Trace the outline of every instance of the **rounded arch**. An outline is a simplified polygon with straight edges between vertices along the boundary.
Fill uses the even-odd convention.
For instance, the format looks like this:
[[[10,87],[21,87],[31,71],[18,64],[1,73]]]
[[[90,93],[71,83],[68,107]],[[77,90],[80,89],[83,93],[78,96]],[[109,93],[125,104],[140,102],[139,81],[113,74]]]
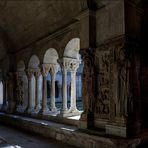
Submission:
[[[30,59],[28,64],[28,68],[34,68],[32,69],[38,68],[38,67],[40,63],[39,59],[36,55],[32,55]]]
[[[57,51],[53,48],[51,48],[47,50],[44,55],[43,62],[45,64],[50,64],[48,63],[53,64],[57,64],[57,60],[59,57]]]
[[[70,40],[67,44],[64,51],[64,57],[68,57],[73,58],[80,59],[79,51],[80,49],[80,39],[78,38],[74,38]]]
[[[20,60],[17,64],[17,71],[24,71],[25,69],[25,64],[23,60]]]

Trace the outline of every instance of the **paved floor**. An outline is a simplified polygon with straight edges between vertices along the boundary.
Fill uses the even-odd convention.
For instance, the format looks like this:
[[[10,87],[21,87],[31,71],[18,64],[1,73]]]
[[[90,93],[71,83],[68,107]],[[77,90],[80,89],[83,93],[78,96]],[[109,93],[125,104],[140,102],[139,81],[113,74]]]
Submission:
[[[16,129],[4,126],[5,125],[0,125],[0,137],[3,137],[8,143],[13,145],[17,145],[23,148],[75,148],[75,147],[65,144],[62,143],[58,141],[51,139],[47,139],[40,137],[36,135],[32,135],[27,133],[22,132]]]

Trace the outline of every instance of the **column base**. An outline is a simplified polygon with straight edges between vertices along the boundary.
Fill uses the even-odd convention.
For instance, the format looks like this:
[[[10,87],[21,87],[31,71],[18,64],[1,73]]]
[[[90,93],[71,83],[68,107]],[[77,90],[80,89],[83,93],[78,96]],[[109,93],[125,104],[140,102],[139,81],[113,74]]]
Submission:
[[[68,112],[67,108],[66,110],[61,110],[59,114],[56,116],[63,117],[67,117]]]
[[[78,127],[81,129],[87,129],[88,125],[87,118],[87,114],[83,113],[82,112],[81,118],[80,118]]]
[[[109,124],[105,126],[105,128],[106,134],[111,135],[113,135],[126,138],[127,136],[127,128],[124,126],[118,126]]]
[[[23,106],[19,105],[16,110],[16,112],[20,113],[24,113],[25,110]]]
[[[81,118],[80,118],[78,127],[81,129],[87,129],[94,126],[94,114],[89,112],[84,112],[81,114]]]
[[[50,112],[57,113],[57,109],[58,108],[54,107],[50,109]]]
[[[75,108],[76,109],[71,108],[71,110],[70,108],[68,112],[69,116],[77,116],[81,115],[81,112]]]
[[[37,113],[40,115],[46,115],[50,114],[49,111],[49,109],[47,108],[45,109],[39,109],[41,110]]]
[[[127,121],[126,117],[115,117],[114,121],[111,122],[106,125],[105,124],[105,128],[106,134],[111,135],[122,137],[126,138],[127,136]]]
[[[41,108],[42,107],[37,106],[39,107],[35,107],[33,113],[34,114],[38,114],[40,112]]]
[[[25,111],[25,113],[30,114],[34,111],[34,108],[32,107],[27,108],[29,107],[27,107]]]

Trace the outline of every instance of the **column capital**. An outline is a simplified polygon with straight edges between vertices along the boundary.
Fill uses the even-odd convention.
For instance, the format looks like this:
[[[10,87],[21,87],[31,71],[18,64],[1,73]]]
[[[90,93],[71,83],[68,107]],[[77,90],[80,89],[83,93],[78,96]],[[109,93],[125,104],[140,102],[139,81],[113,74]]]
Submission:
[[[41,70],[39,69],[38,68],[35,72],[35,77],[38,78],[39,78],[41,74]]]
[[[79,61],[75,61],[70,63],[70,68],[68,69],[72,72],[76,72],[79,66],[80,62]]]
[[[56,74],[57,72],[57,66],[59,65],[55,64],[51,64],[53,65],[50,65],[50,73],[53,78]]]
[[[50,65],[48,64],[43,64],[42,67],[42,75],[46,77],[47,77],[48,74],[50,69]]]
[[[64,57],[63,58],[59,60],[60,66],[61,64],[61,69],[64,70],[69,70],[76,71],[79,66],[79,65],[81,62],[82,61],[74,58]]]
[[[29,80],[33,77],[34,71],[32,69],[28,69],[26,72],[27,76]]]

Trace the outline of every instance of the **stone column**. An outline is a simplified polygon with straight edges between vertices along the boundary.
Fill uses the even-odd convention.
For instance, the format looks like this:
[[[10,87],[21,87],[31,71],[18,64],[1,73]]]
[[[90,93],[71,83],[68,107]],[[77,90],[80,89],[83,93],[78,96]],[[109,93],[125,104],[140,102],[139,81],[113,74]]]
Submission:
[[[55,84],[56,70],[56,66],[52,66],[51,73],[51,83],[50,96],[51,99],[50,102],[51,100],[50,105],[51,105],[50,108],[52,112],[56,112],[57,110],[55,104]]]
[[[76,103],[76,73],[78,66],[79,68],[80,61],[74,61],[71,65],[70,71],[71,73],[71,97],[70,101],[71,101],[69,113],[71,113],[75,115],[79,115],[79,111],[77,110]]]
[[[70,99],[71,103],[70,108],[70,112],[74,112],[78,111],[76,105],[76,69],[75,71],[71,71],[71,98]]]
[[[40,100],[39,95],[40,97],[39,92],[39,78],[41,75],[40,70],[36,71],[35,75],[36,83],[35,96],[35,112],[38,113],[41,108],[40,104]]]
[[[33,111],[32,102],[32,81],[33,75],[33,71],[29,70],[27,71],[28,83],[28,104],[26,110],[27,113],[31,113]]]
[[[61,114],[63,114],[67,113],[67,70],[64,66],[62,69],[62,105]]]
[[[48,65],[44,64],[46,65],[43,65],[43,69],[42,73],[43,77],[43,86],[42,101],[42,107],[39,113],[42,114],[48,114],[49,112],[49,110],[47,106],[47,76],[49,72],[49,68]]]

